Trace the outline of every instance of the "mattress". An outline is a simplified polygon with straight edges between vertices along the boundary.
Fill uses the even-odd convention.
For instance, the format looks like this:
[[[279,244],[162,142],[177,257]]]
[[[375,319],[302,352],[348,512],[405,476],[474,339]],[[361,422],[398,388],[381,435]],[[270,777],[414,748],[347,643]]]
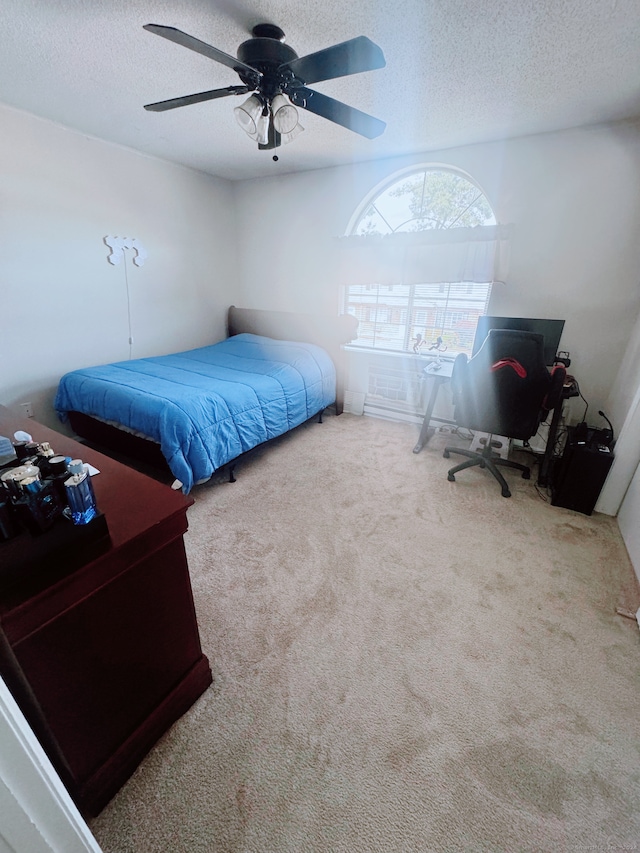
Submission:
[[[333,362],[325,350],[313,344],[278,340],[251,334],[239,334],[213,345],[164,356],[120,362],[72,371],[60,379],[54,405],[60,419],[66,421],[71,410],[114,423],[158,442],[173,475],[182,483],[183,491],[188,494],[194,483],[208,479],[217,469],[249,450],[296,427],[335,401],[336,393],[336,374]]]

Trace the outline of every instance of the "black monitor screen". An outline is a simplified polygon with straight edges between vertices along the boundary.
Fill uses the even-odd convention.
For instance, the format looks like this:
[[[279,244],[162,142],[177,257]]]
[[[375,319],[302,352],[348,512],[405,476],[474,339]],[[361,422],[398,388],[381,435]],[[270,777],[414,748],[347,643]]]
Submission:
[[[515,318],[488,316],[481,316],[478,321],[473,347],[472,355],[475,355],[482,345],[490,329],[506,329],[531,332],[541,334],[544,338],[544,357],[546,366],[552,366],[557,354],[565,321],[556,319]]]

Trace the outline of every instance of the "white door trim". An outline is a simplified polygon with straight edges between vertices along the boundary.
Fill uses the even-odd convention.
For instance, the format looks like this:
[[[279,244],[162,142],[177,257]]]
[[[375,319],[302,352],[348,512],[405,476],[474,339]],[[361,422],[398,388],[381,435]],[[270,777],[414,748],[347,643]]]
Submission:
[[[0,848],[20,853],[103,853],[16,703],[4,681],[0,677],[0,811],[3,816],[0,838]]]

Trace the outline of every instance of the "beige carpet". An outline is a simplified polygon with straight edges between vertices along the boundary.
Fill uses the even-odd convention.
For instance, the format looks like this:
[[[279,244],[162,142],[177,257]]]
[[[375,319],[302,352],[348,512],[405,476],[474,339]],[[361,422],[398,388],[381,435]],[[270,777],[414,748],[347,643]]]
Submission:
[[[474,468],[448,483],[440,434],[418,456],[411,453],[419,428],[345,414],[306,425],[239,464],[237,483],[197,487],[186,540],[203,647],[213,666],[214,685],[162,740],[91,827],[106,853],[411,853],[435,851],[578,851],[640,848],[640,636],[637,624],[616,614],[616,605],[637,606],[637,585],[614,518],[578,514],[546,503],[531,480],[507,472],[513,496],[506,500],[489,474]]]

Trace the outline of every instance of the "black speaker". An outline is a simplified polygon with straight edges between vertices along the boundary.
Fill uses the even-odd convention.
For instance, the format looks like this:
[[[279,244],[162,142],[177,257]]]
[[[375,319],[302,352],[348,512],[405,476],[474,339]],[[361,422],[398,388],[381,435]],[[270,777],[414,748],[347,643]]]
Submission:
[[[614,454],[606,445],[599,444],[594,441],[595,430],[590,430],[586,437],[578,428],[569,428],[563,456],[554,465],[551,492],[552,496],[551,503],[589,515],[592,513],[606,478],[613,462]]]

